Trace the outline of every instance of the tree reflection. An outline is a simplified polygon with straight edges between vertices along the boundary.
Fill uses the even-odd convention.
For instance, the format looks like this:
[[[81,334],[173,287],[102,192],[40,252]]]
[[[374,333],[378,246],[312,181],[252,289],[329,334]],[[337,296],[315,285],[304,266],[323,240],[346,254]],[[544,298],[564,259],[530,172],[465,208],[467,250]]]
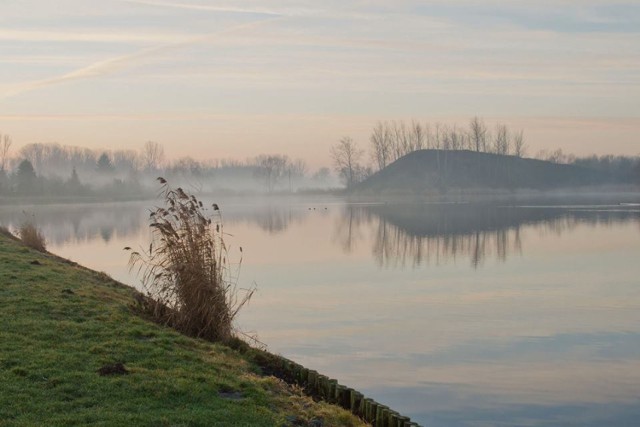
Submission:
[[[260,229],[270,234],[277,234],[285,232],[292,224],[302,223],[307,216],[309,208],[298,206],[291,206],[284,203],[282,204],[269,204],[246,206],[233,206],[229,207],[224,210],[226,222],[230,224],[239,223],[244,223],[257,225]]]
[[[505,262],[510,256],[523,254],[522,230],[526,227],[536,229],[540,233],[560,234],[581,224],[608,225],[628,221],[640,221],[640,212],[636,209],[623,209],[615,207],[594,208],[584,207],[569,208],[563,207],[521,207],[472,204],[425,204],[403,205],[380,204],[363,206],[347,206],[337,223],[334,234],[345,251],[351,251],[365,228],[370,227],[372,231],[372,254],[377,264],[382,267],[396,268],[443,264],[456,261],[460,258],[467,259],[473,268],[480,268],[488,258]]]
[[[39,205],[16,207],[3,207],[0,211],[0,223],[10,228],[16,228],[25,220],[25,213],[34,216],[38,226],[44,233],[49,244],[58,245],[87,242],[100,238],[107,244],[114,236],[127,237],[139,232],[148,219],[143,206],[136,203],[118,203],[114,204],[53,205]]]

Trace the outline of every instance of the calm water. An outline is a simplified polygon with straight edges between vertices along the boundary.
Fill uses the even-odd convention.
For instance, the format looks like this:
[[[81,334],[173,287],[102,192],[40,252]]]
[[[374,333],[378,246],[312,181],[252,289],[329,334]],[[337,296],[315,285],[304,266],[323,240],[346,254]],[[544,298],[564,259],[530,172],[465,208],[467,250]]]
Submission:
[[[458,204],[346,204],[340,201],[290,201],[251,203],[235,199],[221,203],[233,259],[244,247],[240,285],[258,284],[258,292],[239,318],[242,330],[255,333],[271,349],[358,389],[427,426],[541,425],[632,426],[640,421],[640,207],[637,196],[601,202],[524,202],[496,205]],[[0,207],[0,224],[9,225],[23,221],[23,210],[34,214],[46,234],[50,250],[136,286],[137,280],[128,274],[125,246],[148,245],[146,204]]]

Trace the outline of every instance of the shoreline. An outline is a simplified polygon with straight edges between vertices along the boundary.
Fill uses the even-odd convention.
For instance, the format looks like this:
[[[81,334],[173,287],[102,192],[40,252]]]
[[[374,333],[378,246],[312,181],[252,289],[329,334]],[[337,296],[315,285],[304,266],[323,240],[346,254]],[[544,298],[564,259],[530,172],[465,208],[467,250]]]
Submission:
[[[138,291],[107,276],[54,254],[37,252],[2,233],[0,237],[0,253],[3,259],[0,269],[9,278],[0,291],[17,299],[3,298],[4,315],[10,315],[9,311],[23,313],[35,310],[44,322],[52,322],[51,327],[59,330],[59,324],[71,324],[82,329],[82,325],[91,325],[94,336],[74,342],[72,346],[87,347],[89,353],[64,350],[54,336],[49,335],[36,346],[56,354],[53,366],[36,366],[40,369],[57,371],[55,375],[42,374],[43,378],[58,377],[58,382],[64,382],[77,375],[74,369],[60,370],[55,365],[65,364],[63,359],[92,358],[92,351],[96,351],[100,357],[85,374],[87,381],[75,381],[74,389],[85,390],[96,380],[95,371],[107,360],[116,365],[121,363],[128,375],[113,376],[121,383],[143,373],[150,375],[153,369],[138,360],[141,356],[136,352],[132,353],[128,347],[139,345],[139,338],[117,340],[127,357],[114,357],[100,344],[105,338],[101,335],[129,336],[132,322],[138,329],[145,329],[148,336],[169,335],[171,340],[182,342],[178,349],[207,347],[227,358],[233,359],[232,365],[246,365],[247,372],[234,375],[234,379],[242,383],[246,375],[257,375],[252,381],[270,383],[268,388],[278,388],[271,383],[281,381],[278,400],[289,402],[304,400],[311,410],[323,415],[323,426],[360,425],[358,419],[376,425],[413,427],[417,425],[396,412],[329,378],[283,357],[252,347],[245,343],[229,346],[191,338],[145,319],[134,308]],[[36,407],[48,407],[49,396],[42,403],[30,382],[20,382],[34,367],[20,367],[24,349],[5,339],[2,365],[12,364],[5,377],[7,390],[22,394],[26,399],[26,405],[34,405],[35,419],[30,414],[31,422],[38,419]],[[203,406],[226,405],[229,396],[248,401],[251,393],[258,393],[249,386],[222,386],[210,384],[212,390],[217,390]],[[33,340],[40,334],[25,328],[13,328],[10,321],[7,334]],[[275,418],[295,425],[294,420],[302,421],[306,415],[290,415],[286,408],[274,414]],[[21,424],[21,411],[11,412],[11,405],[0,411],[1,418]],[[17,314],[18,322],[31,323],[35,317]],[[114,324],[109,313],[114,310],[121,319]],[[125,411],[110,418],[135,416]],[[73,417],[68,407],[60,417]],[[197,369],[221,369],[214,364]],[[111,400],[108,391],[101,390],[107,400]],[[156,381],[167,381],[155,372]],[[177,370],[187,369],[180,364],[172,367]],[[309,416],[307,421],[317,420],[318,416]],[[250,418],[257,414],[249,412],[244,415]],[[43,308],[35,301],[46,301]],[[115,406],[126,404],[116,399]],[[153,339],[142,339],[147,345]],[[57,337],[64,341],[70,338],[63,336]],[[215,378],[203,378],[206,383]],[[70,303],[75,306],[72,310],[67,307]],[[186,392],[184,399],[192,397]],[[248,411],[253,402],[243,410]],[[69,276],[64,280],[60,280],[61,276]]]

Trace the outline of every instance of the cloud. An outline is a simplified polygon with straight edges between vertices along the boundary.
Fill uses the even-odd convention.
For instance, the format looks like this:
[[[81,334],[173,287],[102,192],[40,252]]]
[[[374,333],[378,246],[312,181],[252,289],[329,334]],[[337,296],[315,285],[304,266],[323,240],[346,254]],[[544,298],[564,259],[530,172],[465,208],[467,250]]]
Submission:
[[[22,30],[0,29],[0,40],[28,42],[94,42],[115,43],[146,42],[165,43],[185,41],[190,37],[184,34],[166,33],[131,33],[119,31],[103,32],[96,32],[95,30],[89,29],[70,31],[64,31]]]
[[[5,87],[3,92],[0,92],[0,99],[11,97],[26,92],[54,85],[76,80],[102,76],[110,74],[139,63],[149,58],[199,43],[209,42],[224,35],[248,29],[264,23],[271,22],[280,18],[266,19],[268,20],[255,21],[245,24],[235,26],[210,34],[194,37],[177,42],[143,49],[132,54],[125,55],[100,61],[62,75],[52,77],[44,79],[27,82]]]
[[[127,3],[151,6],[160,7],[165,7],[183,9],[201,11],[224,12],[258,14],[276,16],[283,16],[284,13],[260,7],[251,8],[247,8],[232,6],[225,6],[205,5],[156,0],[118,0]]]

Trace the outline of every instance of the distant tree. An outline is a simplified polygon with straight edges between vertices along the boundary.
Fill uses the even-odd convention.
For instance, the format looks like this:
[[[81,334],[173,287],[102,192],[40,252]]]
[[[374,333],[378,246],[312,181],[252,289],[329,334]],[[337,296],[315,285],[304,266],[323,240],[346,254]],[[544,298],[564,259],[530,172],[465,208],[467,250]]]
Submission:
[[[392,136],[389,127],[387,123],[378,122],[373,129],[370,139],[372,150],[372,156],[374,163],[378,170],[381,170],[387,166],[391,159],[392,151]]]
[[[307,172],[308,167],[305,161],[301,159],[297,159],[288,163],[288,171],[291,178],[298,179],[304,178]]]
[[[10,149],[12,144],[12,138],[8,135],[4,135],[0,133],[0,171],[6,173],[7,167],[8,166]]]
[[[498,124],[496,127],[496,134],[494,135],[493,150],[494,154],[508,155],[510,146],[509,135],[508,129],[506,125],[502,124]]]
[[[204,167],[201,163],[194,159],[190,157],[183,157],[173,162],[169,170],[172,174],[185,176],[198,177],[203,174]]]
[[[289,191],[293,191],[294,186],[294,182],[302,180],[305,176],[307,172],[307,166],[304,160],[300,159],[296,159],[295,161],[289,161],[287,164],[287,170],[286,172],[288,180],[289,186]]]
[[[256,171],[255,176],[263,180],[268,192],[272,192],[285,175],[287,172],[289,164],[289,160],[287,156],[283,155],[261,155],[255,158]]]
[[[322,167],[315,172],[312,177],[312,180],[319,182],[327,182],[330,177],[330,169],[326,167]]]
[[[15,174],[16,185],[17,187],[18,193],[25,194],[30,194],[34,193],[37,187],[37,176],[34,168],[32,164],[28,159],[23,159],[19,164]]]
[[[436,123],[435,126],[434,131],[431,138],[430,137],[431,142],[430,146],[434,149],[439,150],[442,148],[442,141],[443,127],[440,123]]]
[[[76,168],[73,168],[72,171],[71,177],[69,178],[68,183],[72,185],[76,185],[79,186],[80,184],[80,182],[79,177],[77,173]]]
[[[405,123],[401,121],[394,121],[390,130],[392,138],[392,162],[402,157],[410,152],[409,147],[409,134]]]
[[[459,132],[455,125],[450,129],[448,138],[449,142],[449,146],[451,150],[460,150],[464,149],[465,145],[465,136],[463,132]]]
[[[141,163],[142,163],[140,154],[136,151],[132,150],[114,150],[111,155],[112,164],[116,170],[128,172],[137,171],[142,167]]]
[[[44,160],[46,149],[46,144],[38,143],[34,143],[23,146],[20,151],[19,156],[24,159],[29,161],[33,169],[39,171],[40,174],[42,174]]]
[[[98,159],[97,164],[97,171],[100,173],[106,174],[111,173],[114,171],[114,167],[109,156],[105,151],[104,153],[102,153]]]
[[[409,148],[410,152],[421,150],[425,147],[426,135],[426,130],[418,121],[412,120],[410,131],[410,141]]]
[[[5,170],[0,169],[0,194],[5,194],[9,192],[9,181],[8,176]]]
[[[517,157],[525,157],[527,149],[526,145],[524,141],[524,132],[525,131],[521,130],[515,133],[513,137],[513,154]]]
[[[351,137],[343,137],[335,146],[331,147],[331,156],[334,164],[334,168],[344,182],[347,188],[351,188],[355,184],[360,181],[365,173],[365,169],[360,163],[363,154]]]
[[[469,135],[472,148],[477,152],[486,152],[487,144],[487,130],[486,126],[482,120],[476,116],[471,120],[470,125],[470,130]]]
[[[71,176],[69,178],[64,184],[67,192],[74,195],[78,195],[82,192],[83,188],[82,184],[80,181],[76,168],[74,167],[72,170]]]
[[[156,142],[152,141],[147,141],[144,146],[142,152],[142,158],[144,169],[147,171],[154,171],[160,168],[161,165],[164,160],[164,150],[163,146]]]

